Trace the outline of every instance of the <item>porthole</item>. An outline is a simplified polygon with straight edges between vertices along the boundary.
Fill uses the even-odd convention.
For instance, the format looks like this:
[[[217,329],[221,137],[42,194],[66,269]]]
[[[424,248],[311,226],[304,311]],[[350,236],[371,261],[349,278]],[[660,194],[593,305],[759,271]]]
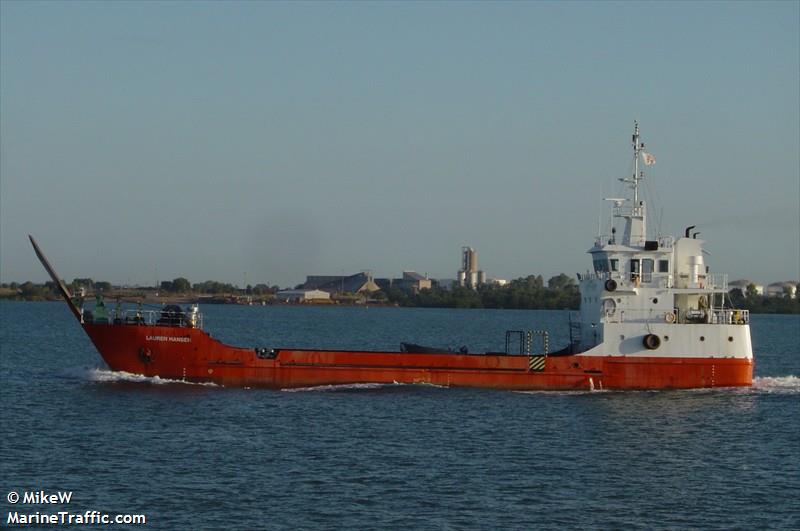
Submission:
[[[669,341],[669,337],[670,336],[666,335],[663,337],[664,341]]]
[[[655,304],[659,303],[658,302],[658,298],[653,298],[652,301]]]
[[[705,341],[705,337],[704,336],[700,336],[700,341]]]
[[[729,336],[728,339],[729,342],[733,342],[733,340],[734,340],[732,336]]]

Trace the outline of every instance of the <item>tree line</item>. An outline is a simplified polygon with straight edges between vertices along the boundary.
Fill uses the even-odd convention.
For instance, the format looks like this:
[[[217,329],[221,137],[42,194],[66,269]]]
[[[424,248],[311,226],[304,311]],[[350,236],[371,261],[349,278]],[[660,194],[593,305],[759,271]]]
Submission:
[[[573,278],[562,273],[549,279],[546,284],[541,275],[531,275],[516,279],[503,286],[492,284],[483,285],[474,290],[466,287],[455,287],[448,289],[438,286],[413,293],[396,289],[370,294],[373,300],[409,307],[518,309],[579,309],[580,297],[577,284]],[[800,314],[800,289],[792,297],[788,292],[781,296],[766,296],[757,294],[755,286],[751,284],[744,292],[737,288],[729,292],[731,305],[735,308],[748,310],[752,313],[767,313]],[[185,295],[218,295],[241,294],[242,290],[231,284],[212,281],[191,284],[184,276],[168,281],[160,282],[159,291],[170,294]],[[54,300],[60,298],[54,282],[49,281],[42,284],[27,282],[21,284],[14,282],[1,284],[0,298],[16,300]],[[89,278],[77,278],[67,285],[76,294],[82,287],[88,292],[111,292],[115,289],[109,282],[93,280]],[[244,291],[247,295],[268,297],[278,291],[279,287],[261,283],[254,286],[248,285]]]
[[[193,284],[183,277],[179,277],[170,281],[161,281],[158,288],[146,287],[130,288],[142,292],[150,291],[178,295],[219,295],[242,294],[242,289],[231,284],[214,281],[207,281]],[[51,281],[39,284],[28,281],[23,283],[12,282],[0,284],[0,298],[19,300],[48,300],[60,298],[56,285]],[[95,281],[90,278],[77,278],[70,282],[65,284],[73,294],[80,294],[82,290],[87,293],[109,293],[129,289],[124,287],[114,286],[108,281]],[[247,285],[244,291],[247,295],[266,296],[273,294],[279,290],[279,286],[270,286],[266,284],[260,283],[254,286]]]
[[[513,280],[506,285],[488,284],[479,286],[475,289],[464,287],[454,287],[450,290],[439,287],[422,290],[416,293],[409,293],[394,289],[387,294],[388,300],[402,306],[426,307],[466,308],[519,309],[577,309],[581,301],[576,281],[564,274],[549,278],[546,287],[542,275],[531,275]]]
[[[242,293],[242,289],[229,283],[223,283],[211,280],[200,283],[190,283],[185,277],[180,277],[170,281],[162,281],[160,284],[160,289],[165,292],[179,294],[207,294],[216,295]],[[253,286],[248,284],[244,290],[244,294],[251,295],[263,296],[273,294],[281,289],[277,286],[270,286],[264,283],[260,283]]]
[[[795,291],[794,297],[786,290],[782,296],[769,296],[759,295],[754,284],[750,284],[744,292],[737,287],[729,292],[732,307],[739,308],[748,310],[752,313],[777,314],[796,314],[800,313],[800,288]]]

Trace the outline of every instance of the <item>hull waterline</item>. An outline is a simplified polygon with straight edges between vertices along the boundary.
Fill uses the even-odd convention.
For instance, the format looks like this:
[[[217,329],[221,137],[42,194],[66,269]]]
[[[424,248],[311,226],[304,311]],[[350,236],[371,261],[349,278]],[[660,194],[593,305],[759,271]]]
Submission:
[[[421,354],[398,352],[279,349],[260,354],[257,350],[227,346],[198,329],[152,326],[84,324],[84,329],[112,370],[196,382],[211,382],[226,386],[243,387],[290,388],[359,383],[385,383],[428,384],[455,387],[477,387],[518,390],[635,389],[668,389],[743,386],[752,385],[753,360],[726,358],[599,356],[534,356],[495,354],[457,354],[451,353]]]

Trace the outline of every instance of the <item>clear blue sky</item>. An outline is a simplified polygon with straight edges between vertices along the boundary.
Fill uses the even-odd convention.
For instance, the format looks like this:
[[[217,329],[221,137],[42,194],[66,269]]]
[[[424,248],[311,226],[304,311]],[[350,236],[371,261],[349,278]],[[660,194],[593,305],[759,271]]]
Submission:
[[[644,140],[658,160],[648,178],[663,233],[676,233],[693,223],[707,240],[712,270],[765,283],[800,277],[800,2],[391,3],[33,2],[0,2],[0,278],[4,282],[46,279],[25,237],[36,236],[62,276],[145,284],[173,278],[294,285],[308,274],[342,274],[370,268],[376,276],[396,276],[408,268],[439,278],[454,278],[463,244],[477,248],[480,267],[496,278],[586,271],[604,195],[617,194],[616,178],[629,174],[631,122],[640,120]]]

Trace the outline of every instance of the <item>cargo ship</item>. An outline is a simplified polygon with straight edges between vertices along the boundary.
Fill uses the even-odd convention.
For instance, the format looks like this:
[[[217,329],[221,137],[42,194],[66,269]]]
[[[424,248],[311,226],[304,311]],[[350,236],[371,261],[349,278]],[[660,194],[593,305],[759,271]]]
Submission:
[[[400,383],[524,390],[597,390],[707,388],[751,385],[754,365],[748,311],[730,307],[726,275],[711,273],[705,263],[703,242],[690,225],[679,238],[661,235],[647,237],[647,204],[639,194],[646,167],[654,163],[654,157],[646,152],[636,123],[633,135],[633,173],[621,180],[625,197],[608,199],[612,211],[610,235],[598,235],[588,252],[592,258],[592,270],[578,276],[581,301],[579,314],[569,321],[569,344],[551,353],[548,330],[507,330],[504,352],[469,353],[464,350],[437,349],[404,342],[398,351],[303,349],[279,346],[246,348],[226,345],[209,335],[198,307],[167,306],[151,312],[140,308],[108,310],[100,297],[92,308],[85,307],[84,297],[72,295],[31,236],[33,248],[71,311],[108,366],[115,371],[194,382],[208,382],[235,387],[291,388],[364,383]]]

